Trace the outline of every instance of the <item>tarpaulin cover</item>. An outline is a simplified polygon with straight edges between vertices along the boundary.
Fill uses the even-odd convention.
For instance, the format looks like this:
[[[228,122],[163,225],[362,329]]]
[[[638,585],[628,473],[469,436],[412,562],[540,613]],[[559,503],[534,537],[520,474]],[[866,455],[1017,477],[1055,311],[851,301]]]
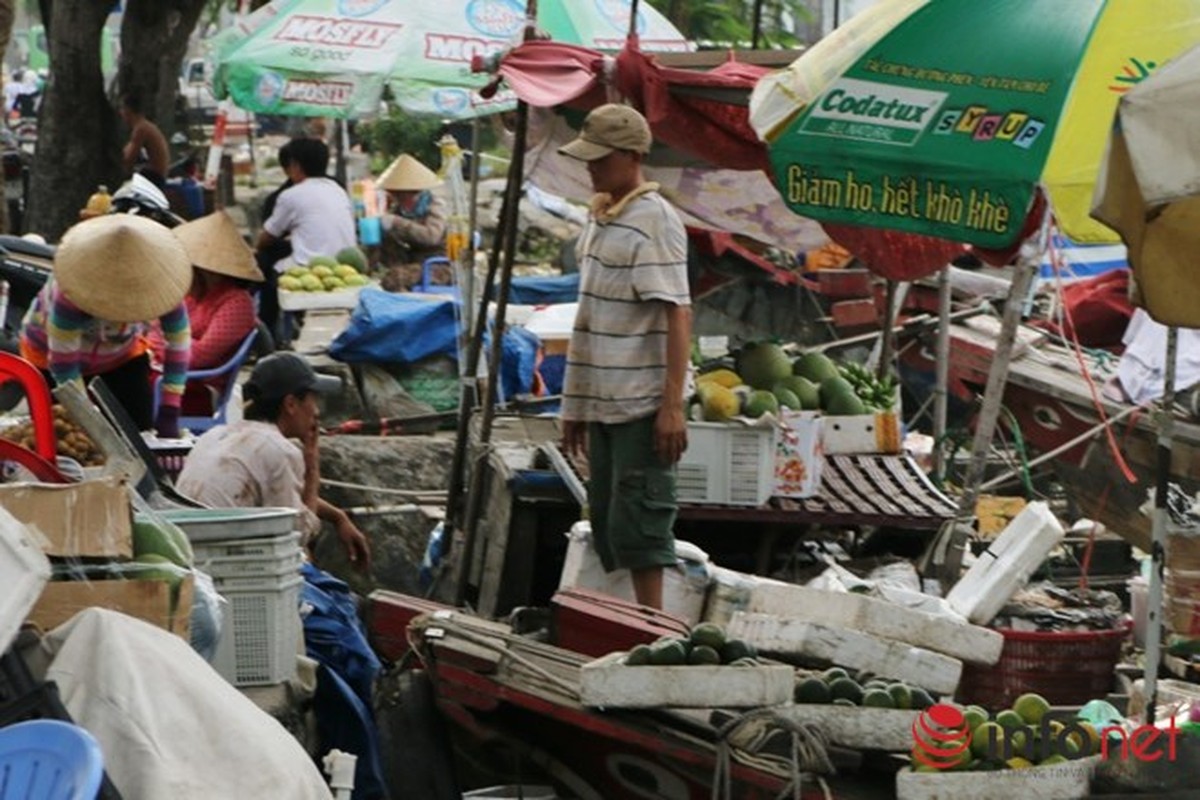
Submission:
[[[133,617],[105,609],[91,607],[51,632],[42,643],[53,658],[45,677],[57,684],[61,698],[73,720],[95,736],[104,752],[105,769],[125,800],[208,800],[212,798],[288,798],[292,800],[328,800],[332,797],[324,779],[300,743],[277,721],[218,674],[179,637]]]
[[[745,101],[757,80],[770,70],[731,60],[707,72],[663,67],[633,44],[625,47],[616,56],[612,82],[618,91],[645,114],[656,140],[716,166],[744,170],[769,168],[766,149],[749,124]],[[601,79],[607,66],[604,54],[587,48],[548,41],[531,41],[520,44],[501,58],[499,72],[520,98],[537,107],[568,105],[585,111],[608,100]],[[671,94],[672,87],[708,91],[685,94]]]
[[[430,300],[374,289],[363,289],[345,330],[332,341],[329,352],[332,357],[343,362],[412,363],[433,355],[455,355],[457,330],[455,303],[452,299]]]
[[[509,303],[521,305],[545,305],[577,302],[580,277],[578,273],[550,277],[532,276],[513,277],[510,288]]]

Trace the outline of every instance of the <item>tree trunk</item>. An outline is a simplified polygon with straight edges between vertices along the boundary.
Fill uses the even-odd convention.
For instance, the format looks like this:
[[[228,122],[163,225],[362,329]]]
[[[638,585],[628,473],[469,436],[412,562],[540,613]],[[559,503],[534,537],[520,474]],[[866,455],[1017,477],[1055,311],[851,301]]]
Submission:
[[[147,117],[155,122],[169,140],[176,129],[175,109],[178,96],[178,78],[189,40],[206,5],[205,0],[126,0],[121,32],[121,52],[118,68],[118,86],[121,93],[131,89],[141,97]]]
[[[0,64],[6,60],[7,50],[10,43],[12,30],[15,14],[15,0],[0,0]],[[8,213],[7,202],[0,202],[0,231],[9,232],[10,228]]]
[[[50,19],[46,20],[51,70],[40,113],[37,150],[30,190],[27,228],[55,242],[77,219],[78,211],[98,184],[105,183],[115,188],[121,176],[116,116],[105,95],[100,61],[100,36],[111,6],[92,0],[53,0]]]

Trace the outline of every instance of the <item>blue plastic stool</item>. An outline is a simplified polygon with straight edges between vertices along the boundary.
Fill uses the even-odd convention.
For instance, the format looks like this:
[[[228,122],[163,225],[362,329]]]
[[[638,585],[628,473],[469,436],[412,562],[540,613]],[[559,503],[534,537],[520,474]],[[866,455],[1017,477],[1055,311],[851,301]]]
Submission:
[[[0,728],[0,773],[5,779],[0,785],[0,800],[35,798],[42,800],[95,800],[103,779],[103,757],[99,745],[93,736],[81,727],[59,720],[32,720]]]

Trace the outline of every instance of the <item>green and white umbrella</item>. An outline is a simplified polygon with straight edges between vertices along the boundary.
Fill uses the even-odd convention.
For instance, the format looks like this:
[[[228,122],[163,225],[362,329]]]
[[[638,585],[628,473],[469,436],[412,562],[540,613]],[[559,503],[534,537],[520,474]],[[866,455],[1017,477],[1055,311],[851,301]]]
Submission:
[[[1089,217],[1091,198],[1111,117],[1122,94],[1200,38],[1200,0],[882,0],[806,52],[787,69],[760,81],[751,99],[751,123],[769,145],[775,181],[795,212],[821,221],[897,230],[1000,249],[1010,245],[1019,234],[1038,184],[1046,186],[1060,228],[1076,242],[1114,241],[1115,234]]]
[[[463,119],[512,107],[516,99],[508,92],[484,100],[477,92],[490,81],[490,75],[471,72],[472,58],[492,56],[517,43],[525,26],[526,4],[521,0],[275,0],[216,36],[211,48],[214,65],[214,93],[219,97],[230,96],[238,107],[261,113],[352,118],[376,113],[386,85],[407,111]],[[538,4],[538,26],[556,40],[604,50],[620,49],[629,27],[630,0],[541,0]],[[643,50],[688,50],[688,41],[660,14],[644,2],[638,4],[638,32]]]

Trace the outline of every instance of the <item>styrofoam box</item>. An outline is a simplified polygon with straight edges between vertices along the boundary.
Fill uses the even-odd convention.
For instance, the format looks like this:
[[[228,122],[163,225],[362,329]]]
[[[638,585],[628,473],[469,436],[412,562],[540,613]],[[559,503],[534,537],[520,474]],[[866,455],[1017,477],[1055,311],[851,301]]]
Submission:
[[[824,464],[822,445],[822,421],[818,413],[811,411],[792,411],[784,409],[780,413],[781,428],[778,432],[776,446],[774,496],[802,499],[815,496],[819,492]]]
[[[795,620],[773,615],[736,612],[726,630],[730,637],[742,639],[752,644],[761,652],[788,661],[821,662],[871,672],[880,676],[923,687],[940,694],[951,694],[957,688],[962,670],[962,661],[929,650],[847,628]]]
[[[969,662],[992,666],[999,660],[1004,641],[998,632],[950,618],[896,605],[887,601],[857,593],[827,591],[774,581],[762,581],[753,585],[746,610],[847,628],[917,646]]]
[[[954,610],[975,624],[984,625],[991,621],[1013,594],[1021,588],[1050,552],[1062,539],[1065,532],[1044,501],[1029,503],[988,547],[949,592],[946,599]]]
[[[823,425],[822,437],[824,453],[831,454],[901,453],[903,436],[900,414],[894,410],[869,414],[846,416],[826,415],[822,417]]]
[[[680,502],[740,505],[757,507],[763,505],[773,494],[775,476],[776,430],[775,426],[754,426],[732,423],[688,422],[688,446],[679,462],[677,472],[678,498]]]
[[[592,542],[590,522],[580,521],[567,533],[568,545],[558,589],[573,588],[589,589],[632,602],[636,599],[629,570],[624,569],[606,573]],[[677,566],[664,569],[663,610],[682,619],[691,626],[700,621],[711,578],[707,554],[691,543],[676,540]]]
[[[898,771],[896,778],[896,800],[958,800],[977,797],[1000,798],[1019,798],[1023,800],[1071,800],[1089,797],[1091,778],[1100,759],[1099,755],[1064,763],[1017,770],[1004,770],[984,772],[965,771],[915,772],[905,769]]]
[[[865,707],[851,707],[823,704],[795,704],[776,711],[780,716],[798,724],[813,724],[825,733],[833,744],[856,749],[866,749],[893,752],[909,752],[913,745],[912,727],[919,715],[919,711]]]
[[[580,699],[585,706],[620,708],[726,708],[772,706],[790,703],[794,687],[794,670],[789,665],[763,664],[756,666],[626,666],[620,662],[625,653],[612,653],[582,666],[580,674]]]

